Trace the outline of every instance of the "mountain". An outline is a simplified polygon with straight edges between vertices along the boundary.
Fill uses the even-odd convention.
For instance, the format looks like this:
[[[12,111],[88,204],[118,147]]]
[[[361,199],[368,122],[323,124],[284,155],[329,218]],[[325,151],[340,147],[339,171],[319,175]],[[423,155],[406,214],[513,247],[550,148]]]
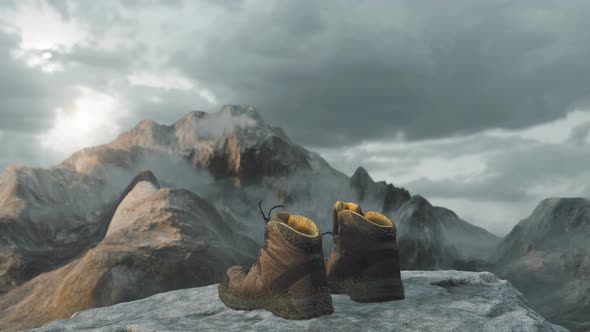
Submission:
[[[65,318],[78,311],[90,308],[105,306],[146,297],[159,292],[214,283],[227,267],[236,264],[247,264],[254,260],[259,245],[243,235],[223,218],[209,202],[186,190],[166,188],[161,188],[154,175],[148,171],[142,171],[131,183],[132,188],[121,201],[116,210],[103,240],[95,247],[87,251],[79,258],[53,271],[40,275],[16,289],[0,297],[0,329],[4,331],[35,327],[52,320]]]
[[[175,291],[155,295],[146,299],[124,303],[114,306],[89,310],[78,313],[69,319],[50,323],[35,331],[41,332],[58,331],[95,331],[99,332],[116,331],[185,331],[189,330],[210,331],[400,331],[517,331],[566,332],[565,328],[552,324],[528,307],[525,299],[511,284],[489,273],[449,271],[402,271],[402,277],[408,296],[404,301],[359,304],[351,301],[346,295],[333,295],[334,314],[304,321],[291,321],[276,317],[264,310],[240,311],[228,309],[217,299],[217,285]]]
[[[454,268],[467,259],[479,259],[498,238],[462,220],[449,210],[432,206],[424,199],[386,182],[375,182],[364,168],[358,168],[351,178],[336,170],[317,154],[292,142],[282,130],[265,123],[253,107],[228,105],[215,113],[191,112],[171,125],[161,125],[147,119],[109,144],[79,150],[56,167],[45,169],[10,167],[0,175],[0,330],[66,317],[75,311],[137,299],[166,290],[218,282],[223,270],[237,262],[249,264],[263,239],[264,223],[257,204],[262,199],[265,210],[276,204],[285,204],[289,211],[307,216],[316,222],[323,232],[331,229],[331,208],[336,200],[359,202],[365,210],[383,211],[398,224],[398,237],[402,257],[409,257],[404,264],[406,268],[435,269]],[[334,244],[325,237],[324,249],[327,256]]]
[[[43,272],[51,270],[63,264],[98,242],[101,234],[106,230],[113,206],[114,191],[100,179],[60,168],[43,169],[20,166],[12,166],[0,173],[0,295]]]
[[[256,240],[262,240],[263,229],[257,205],[261,199],[268,204],[287,204],[288,208],[316,220],[323,229],[330,229],[329,209],[336,200],[359,201],[380,211],[391,212],[411,196],[406,190],[383,182],[376,183],[368,175],[361,184],[357,180],[360,170],[351,178],[331,167],[321,156],[294,143],[282,129],[267,124],[252,106],[225,105],[216,113],[191,112],[171,125],[163,125],[147,120],[142,121],[133,129],[122,134],[111,143],[78,151],[61,163],[59,167],[72,171],[94,176],[109,182],[114,179],[129,178],[140,168],[150,168],[173,187],[190,190],[209,200],[221,211],[225,211],[235,219],[241,221],[245,228],[244,232]]]
[[[67,263],[102,240],[125,185],[142,168],[152,169],[167,187],[189,190],[210,201],[226,219],[231,220],[243,228],[243,234],[260,241],[263,235],[263,224],[256,205],[261,198],[270,205],[274,202],[288,204],[290,209],[306,214],[329,229],[329,208],[335,200],[358,200],[358,193],[351,187],[350,178],[334,169],[316,153],[307,150],[291,141],[281,129],[266,124],[252,106],[227,105],[217,113],[191,112],[171,125],[161,125],[149,120],[142,121],[133,129],[122,134],[111,143],[78,151],[57,166],[47,169],[13,166],[0,173],[0,295],[44,272],[50,271]],[[377,202],[377,206],[386,206],[393,196],[403,196],[407,191],[384,184],[379,185],[386,188],[371,196],[370,203]]]
[[[502,261],[511,260],[514,254],[522,256],[532,251],[572,251],[586,253],[588,248],[588,238],[590,234],[590,200],[585,198],[551,198],[541,201],[528,218],[521,220],[503,240],[499,248],[498,259]]]
[[[418,269],[422,270],[445,269],[455,269],[465,261],[484,258],[494,250],[501,239],[479,227],[472,225],[461,219],[453,212],[445,208],[432,206],[425,198],[420,195],[416,195],[401,205],[394,215],[394,219],[398,226],[398,244],[400,252],[400,261],[402,269]]]
[[[550,198],[539,203],[528,218],[520,221],[499,245],[494,270],[500,275],[508,279],[526,295],[532,306],[552,320],[558,322],[578,331],[588,331],[590,327],[590,200],[585,198]]]
[[[373,180],[366,169],[362,167],[358,167],[351,177],[350,180],[350,185],[356,193],[356,197],[355,201],[374,202],[382,202],[382,206],[377,206],[376,209],[385,213],[391,213],[399,208],[404,202],[408,201],[411,197],[410,193],[403,188],[396,188],[393,184],[389,184],[384,181],[376,182]]]
[[[189,113],[172,125],[161,125],[149,120],[142,121],[133,129],[121,135],[109,144],[83,149],[62,162],[61,166],[85,174],[101,173],[101,168],[109,165],[124,168],[130,167],[147,154],[174,154],[188,161],[197,168],[207,169],[216,178],[230,178],[235,180],[236,184],[258,182],[263,176],[282,176],[297,172],[305,172],[316,173],[320,172],[337,173],[318,154],[311,152],[292,142],[280,128],[267,125],[252,106],[225,105],[219,112],[211,113],[197,111]]]

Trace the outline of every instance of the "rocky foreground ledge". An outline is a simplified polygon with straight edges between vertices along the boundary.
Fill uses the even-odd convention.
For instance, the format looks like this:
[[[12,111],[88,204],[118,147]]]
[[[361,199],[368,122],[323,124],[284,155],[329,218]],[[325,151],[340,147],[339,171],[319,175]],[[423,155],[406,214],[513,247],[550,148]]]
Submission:
[[[353,302],[346,295],[333,295],[335,314],[304,321],[292,321],[279,318],[264,310],[246,311],[236,311],[226,308],[217,298],[217,285],[161,293],[142,300],[118,304],[113,306],[88,310],[74,314],[70,319],[53,322],[32,331],[127,331],[131,332],[156,331],[311,331],[528,331],[568,331],[563,327],[552,324],[528,307],[526,300],[510,283],[487,272],[437,271],[403,271],[402,276],[406,291],[406,300],[385,303],[363,304]]]

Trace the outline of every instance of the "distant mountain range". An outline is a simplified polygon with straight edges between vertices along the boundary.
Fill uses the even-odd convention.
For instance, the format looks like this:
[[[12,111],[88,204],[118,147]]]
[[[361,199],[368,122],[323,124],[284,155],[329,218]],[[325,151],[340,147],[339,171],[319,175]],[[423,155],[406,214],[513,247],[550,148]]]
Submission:
[[[590,308],[588,290],[590,257],[584,248],[590,234],[586,200],[580,199],[566,204],[559,200],[547,200],[503,239],[465,221],[448,209],[433,206],[423,197],[382,181],[377,182],[360,166],[350,178],[331,166],[319,155],[296,144],[279,128],[267,125],[252,106],[226,105],[217,113],[191,112],[170,126],[146,120],[108,144],[82,149],[54,167],[47,169],[12,166],[0,173],[0,330],[14,330],[38,326],[48,321],[66,317],[80,310],[141,298],[163,291],[215,283],[225,268],[236,263],[251,263],[265,232],[257,204],[260,199],[268,206],[285,203],[290,211],[306,215],[317,222],[322,231],[331,230],[330,209],[335,200],[359,201],[365,210],[374,209],[388,214],[397,223],[402,269],[489,269],[512,281],[543,314],[557,313],[549,318],[576,328],[588,327]],[[324,249],[327,254],[333,245],[330,238],[324,238]],[[552,285],[550,297],[538,295],[548,293],[544,285]],[[569,288],[574,286],[580,295],[572,295]]]

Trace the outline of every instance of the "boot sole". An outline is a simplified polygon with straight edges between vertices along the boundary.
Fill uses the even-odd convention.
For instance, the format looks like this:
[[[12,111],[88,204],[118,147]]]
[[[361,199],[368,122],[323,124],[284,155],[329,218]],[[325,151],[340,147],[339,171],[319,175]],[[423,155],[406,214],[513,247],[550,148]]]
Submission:
[[[333,294],[347,294],[353,301],[362,303],[381,302],[385,302],[405,299],[405,293],[401,279],[391,278],[372,281],[353,280],[355,279],[336,281],[329,281],[330,289]]]
[[[235,310],[249,310],[264,309],[269,311],[275,315],[282,318],[294,320],[302,320],[332,314],[334,311],[331,296],[328,290],[319,291],[315,296],[301,298],[297,298],[287,295],[279,294],[268,297],[248,298],[243,298],[236,296],[229,290],[228,282],[225,278],[218,286],[218,292],[220,300],[228,307]]]

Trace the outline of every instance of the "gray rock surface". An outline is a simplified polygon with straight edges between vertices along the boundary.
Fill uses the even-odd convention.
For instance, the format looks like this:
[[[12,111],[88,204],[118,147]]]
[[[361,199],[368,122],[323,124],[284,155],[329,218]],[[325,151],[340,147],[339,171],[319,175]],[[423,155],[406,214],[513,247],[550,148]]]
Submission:
[[[433,271],[403,271],[402,276],[406,290],[407,299],[403,301],[367,304],[354,303],[345,295],[333,295],[335,314],[304,321],[291,321],[276,317],[264,310],[246,311],[236,311],[226,308],[218,299],[216,285],[161,293],[145,299],[76,313],[70,319],[53,322],[32,331],[58,332],[65,331],[133,331],[137,332],[158,331],[307,331],[491,331],[568,331],[564,328],[552,324],[529,308],[524,297],[508,283],[487,272]]]

